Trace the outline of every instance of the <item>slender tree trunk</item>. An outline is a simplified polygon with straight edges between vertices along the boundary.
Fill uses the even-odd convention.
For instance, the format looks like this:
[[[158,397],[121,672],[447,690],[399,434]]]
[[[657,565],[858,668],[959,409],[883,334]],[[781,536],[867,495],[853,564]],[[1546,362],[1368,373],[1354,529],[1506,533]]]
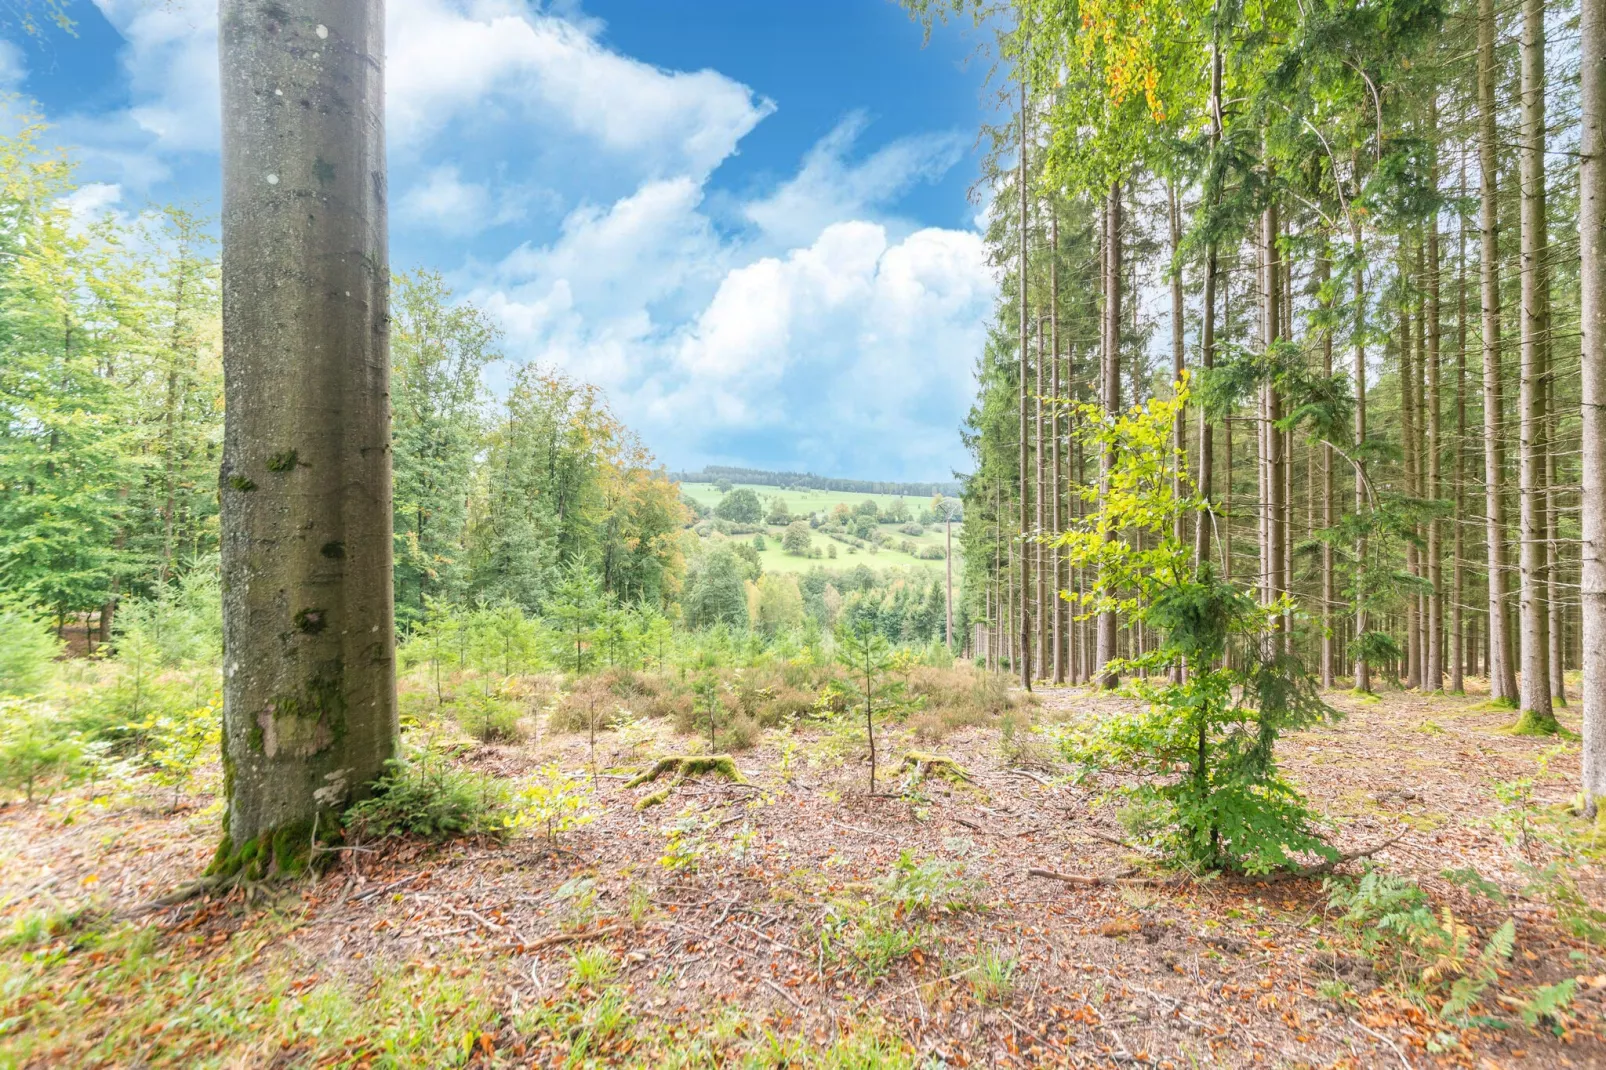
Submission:
[[[266,0],[224,0],[221,6],[223,317],[226,423],[221,475],[224,672],[225,839],[213,867],[223,873],[243,865],[250,872],[299,869],[319,818],[330,830],[347,798],[362,795],[394,753],[398,733],[393,652],[391,466],[389,440],[388,271],[383,89],[383,0],[303,0],[294,19]]]
[[[1121,410],[1120,348],[1122,286],[1122,202],[1119,181],[1111,183],[1105,215],[1104,267],[1104,285],[1105,289],[1103,363],[1101,380],[1102,402],[1105,412],[1113,416]],[[1101,688],[1112,689],[1119,684],[1118,676],[1105,668],[1117,655],[1117,621],[1114,611],[1106,609],[1099,613],[1097,621],[1097,649],[1096,658]],[[1099,503],[1101,509],[1108,503],[1114,462],[1113,447],[1107,443],[1101,447],[1099,477]],[[1105,537],[1112,542],[1116,535],[1112,532]]]
[[[1412,319],[1413,298],[1408,293],[1403,296],[1399,311],[1399,367],[1401,436],[1406,494],[1412,498],[1420,498],[1417,406],[1416,342]],[[1412,589],[1406,597],[1406,689],[1420,688],[1421,629],[1417,593]],[[1417,544],[1413,539],[1405,544],[1406,570],[1414,579],[1420,579],[1422,573]],[[1402,282],[1411,279],[1409,253],[1402,247],[1399,268]]]
[[[1594,816],[1597,800],[1606,795],[1606,476],[1606,335],[1606,0],[1581,0],[1581,74],[1580,213],[1582,358],[1581,395],[1581,648],[1583,724],[1582,788],[1589,813]]]
[[[1213,427],[1201,411],[1199,422],[1198,491],[1205,506],[1198,512],[1195,539],[1195,560],[1202,567],[1210,558],[1210,545],[1212,537],[1214,484],[1214,456]],[[1216,339],[1216,290],[1218,270],[1218,249],[1215,237],[1207,241],[1205,251],[1200,363],[1206,374],[1214,367]],[[1219,143],[1222,131],[1221,110],[1222,60],[1216,38],[1213,34],[1210,51],[1210,143],[1213,154]],[[1219,200],[1219,190],[1212,194],[1212,208]]]
[[[1453,466],[1452,573],[1453,648],[1450,670],[1449,690],[1454,694],[1464,694],[1467,655],[1465,601],[1466,447],[1467,423],[1466,396],[1467,383],[1466,368],[1468,300],[1466,270],[1466,217],[1458,213],[1457,252],[1457,324],[1455,366],[1456,388],[1456,429]],[[1465,166],[1463,162],[1459,178],[1459,195],[1464,201],[1466,193]]]
[[[1490,684],[1492,700],[1514,704],[1517,699],[1514,660],[1512,656],[1506,601],[1507,586],[1505,544],[1504,468],[1499,275],[1498,220],[1498,138],[1495,91],[1495,0],[1478,0],[1478,134],[1481,177],[1480,220],[1481,242],[1480,272],[1483,330],[1484,452],[1485,460]]]
[[[1426,232],[1426,268],[1424,281],[1426,288],[1426,453],[1427,469],[1424,496],[1438,503],[1442,495],[1441,358],[1442,319],[1441,310],[1441,273],[1439,219],[1436,211]],[[1427,523],[1427,581],[1431,585],[1427,617],[1427,650],[1424,687],[1430,691],[1441,691],[1444,685],[1444,655],[1445,651],[1442,546],[1442,522],[1431,514]],[[1429,93],[1430,183],[1436,192],[1439,184],[1437,93]]]
[[[1051,381],[1052,406],[1051,411],[1051,433],[1052,443],[1050,499],[1052,503],[1051,528],[1056,538],[1064,532],[1063,520],[1064,471],[1061,445],[1062,435],[1062,392],[1058,305],[1059,276],[1058,271],[1059,252],[1057,204],[1051,204],[1050,228],[1050,341],[1052,368]],[[1066,677],[1065,603],[1060,593],[1065,589],[1065,555],[1056,545],[1052,550],[1054,564],[1051,591],[1053,661],[1052,680],[1057,685],[1065,684]]]
[[[1550,652],[1549,657],[1551,695],[1554,706],[1567,706],[1565,671],[1567,662],[1566,615],[1561,592],[1561,545],[1559,538],[1558,446],[1556,440],[1556,407],[1554,397],[1554,374],[1546,378],[1547,449],[1545,458],[1546,512],[1546,532],[1545,545],[1547,584],[1546,599],[1549,615]]]
[[[1029,128],[1026,88],[1023,80],[1020,92],[1021,111],[1019,195],[1019,288],[1020,315],[1019,332],[1020,360],[1018,446],[1020,509],[1019,570],[1020,609],[1018,642],[1019,663],[1017,669],[1022,687],[1030,692],[1032,684],[1030,603],[1028,597],[1031,544],[1024,535],[1028,504],[1028,383],[1029,361],[1028,260],[1029,223],[1028,204],[1028,150]]]
[[[1035,396],[1033,461],[1034,467],[1035,540],[1034,557],[1034,612],[1036,624],[1034,639],[1035,664],[1040,670],[1052,660],[1048,647],[1049,632],[1048,575],[1046,555],[1049,551],[1044,542],[1047,520],[1045,451],[1045,407],[1044,403],[1045,367],[1050,358],[1045,345],[1045,316],[1037,318],[1037,342],[1034,390]]]
[[[1353,235],[1355,261],[1354,292],[1355,319],[1352,374],[1355,392],[1354,429],[1354,501],[1357,519],[1367,514],[1367,497],[1364,470],[1361,457],[1366,438],[1366,400],[1367,382],[1365,344],[1365,291],[1361,236],[1358,232]],[[1358,525],[1354,548],[1356,601],[1355,622],[1354,690],[1365,693],[1371,690],[1370,670],[1364,644],[1369,627],[1366,563],[1367,539],[1364,528]]]
[[[1548,733],[1557,731],[1551,700],[1549,613],[1547,598],[1549,587],[1545,479],[1546,387],[1548,375],[1548,307],[1547,230],[1545,218],[1544,132],[1544,0],[1524,0],[1521,45],[1521,147],[1520,151],[1521,279],[1522,302],[1521,317],[1519,483],[1521,658],[1521,730]]]
[[[1331,444],[1323,443],[1322,448],[1322,527],[1330,536],[1322,540],[1320,679],[1324,690],[1334,687],[1335,653],[1334,615],[1335,597],[1334,549],[1330,535],[1337,521],[1336,485],[1334,475],[1334,451]],[[1332,302],[1329,292],[1331,277],[1330,249],[1325,247],[1316,264],[1318,290],[1323,309],[1330,315]],[[1332,328],[1329,324],[1322,330],[1322,368],[1324,378],[1331,379],[1334,373]]]
[[[1285,473],[1284,436],[1277,426],[1282,417],[1281,399],[1274,381],[1267,381],[1262,388],[1261,441],[1264,455],[1262,509],[1265,520],[1264,580],[1265,602],[1275,603],[1287,590],[1286,559]],[[1277,205],[1274,201],[1266,207],[1262,221],[1263,255],[1263,344],[1269,354],[1282,338],[1281,314],[1282,310],[1281,269],[1277,243],[1280,229]],[[1286,632],[1284,616],[1278,615],[1276,628]]]

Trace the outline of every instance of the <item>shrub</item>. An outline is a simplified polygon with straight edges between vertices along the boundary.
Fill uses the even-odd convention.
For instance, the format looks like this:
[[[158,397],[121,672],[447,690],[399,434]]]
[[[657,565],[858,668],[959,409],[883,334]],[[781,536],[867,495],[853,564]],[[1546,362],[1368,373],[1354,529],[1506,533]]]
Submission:
[[[22,792],[31,804],[38,789],[73,779],[82,769],[86,751],[83,741],[56,718],[50,709],[41,704],[0,697],[0,788]]]
[[[712,750],[719,753],[744,751],[752,748],[758,741],[762,733],[758,722],[746,715],[738,713],[728,717],[718,726]]]
[[[360,839],[413,835],[435,840],[483,834],[496,834],[508,827],[509,806],[508,791],[497,779],[453,767],[444,757],[423,751],[405,758],[391,760],[369,799],[358,802],[346,812],[347,827]]]
[[[47,624],[18,607],[0,606],[0,695],[23,696],[37,694],[48,682],[52,673],[52,663],[61,651],[61,644]]]
[[[520,786],[514,796],[513,811],[505,823],[509,829],[531,826],[541,829],[549,843],[556,842],[557,836],[589,823],[597,816],[593,804],[592,790],[584,774],[565,772],[554,762],[540,768]]]
[[[483,743],[518,741],[522,736],[519,723],[522,709],[517,702],[499,695],[488,695],[472,690],[458,700],[454,718],[462,729]]]
[[[919,550],[918,558],[922,560],[930,560],[937,561],[944,560],[946,555],[943,549],[937,546],[927,546]]]

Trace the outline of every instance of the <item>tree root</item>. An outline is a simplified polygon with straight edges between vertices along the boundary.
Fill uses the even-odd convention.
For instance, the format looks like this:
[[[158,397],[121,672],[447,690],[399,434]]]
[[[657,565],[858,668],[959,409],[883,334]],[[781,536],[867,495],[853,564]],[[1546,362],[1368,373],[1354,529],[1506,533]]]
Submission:
[[[691,777],[704,774],[715,774],[735,784],[746,784],[731,755],[677,755],[660,758],[650,767],[627,782],[625,788],[632,788],[657,781],[673,773],[673,779],[668,784],[638,801],[634,809],[641,811],[666,801],[675,787]]]
[[[240,873],[204,877],[182,884],[169,893],[135,905],[120,913],[126,917],[137,917],[179,905],[200,896],[229,891],[241,883]]]
[[[1095,887],[1111,885],[1144,886],[1166,886],[1183,883],[1192,879],[1191,874],[1165,878],[1138,877],[1134,875],[1137,870],[1129,870],[1113,875],[1088,875],[1066,874],[1042,868],[1032,868],[1027,870],[1027,875],[1037,877],[1056,880],[1079,887]]]

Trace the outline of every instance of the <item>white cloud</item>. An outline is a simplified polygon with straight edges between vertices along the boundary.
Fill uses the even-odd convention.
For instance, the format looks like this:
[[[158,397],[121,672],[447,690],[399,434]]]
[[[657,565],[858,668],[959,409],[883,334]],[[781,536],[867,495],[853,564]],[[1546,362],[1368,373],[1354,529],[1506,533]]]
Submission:
[[[787,245],[809,241],[832,221],[857,217],[883,208],[918,182],[938,179],[958,161],[962,152],[962,138],[951,133],[921,135],[894,140],[861,162],[853,163],[847,158],[868,123],[863,113],[853,113],[809,150],[799,173],[767,197],[746,205],[745,215],[773,239]]]
[[[7,40],[0,40],[0,88],[13,89],[22,83],[27,74],[26,60],[20,47],[14,42]]]
[[[100,219],[113,210],[122,198],[121,186],[109,183],[88,183],[60,198],[60,204],[67,209],[75,224],[86,224]]]
[[[655,175],[706,174],[733,152],[738,141],[774,108],[742,85],[714,71],[668,72],[606,49],[597,42],[590,27],[536,12],[518,0],[392,0],[388,25],[388,122],[390,135],[402,143],[421,141],[455,118],[476,118],[488,109],[505,108],[528,120],[565,125]]]
[[[526,217],[528,203],[537,196],[527,188],[503,182],[493,189],[490,183],[465,180],[456,164],[442,164],[427,172],[422,180],[407,190],[397,201],[398,212],[404,220],[453,236],[474,235],[493,227],[519,221]]]
[[[156,152],[216,152],[219,139],[219,86],[217,40],[217,4],[211,0],[170,0],[156,5],[146,0],[93,0],[102,13],[129,43],[122,57],[135,103],[126,116],[152,138]]]

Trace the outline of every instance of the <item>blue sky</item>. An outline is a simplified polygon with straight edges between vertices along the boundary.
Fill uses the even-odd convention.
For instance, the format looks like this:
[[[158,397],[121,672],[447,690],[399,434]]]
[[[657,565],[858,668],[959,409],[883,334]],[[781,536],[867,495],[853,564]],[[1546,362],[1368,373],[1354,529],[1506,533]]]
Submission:
[[[942,30],[928,46],[900,7],[886,0],[389,0],[387,93],[393,268],[431,267],[501,323],[507,360],[555,365],[605,388],[615,409],[672,468],[731,463],[873,478],[939,479],[966,465],[958,434],[995,289],[966,194],[978,171],[977,127],[989,114],[984,64],[970,58],[975,35]],[[185,202],[215,215],[219,180],[215,0],[76,0],[77,36],[13,42],[0,55],[0,77],[37,104],[81,162],[75,210],[133,212],[149,201]]]

